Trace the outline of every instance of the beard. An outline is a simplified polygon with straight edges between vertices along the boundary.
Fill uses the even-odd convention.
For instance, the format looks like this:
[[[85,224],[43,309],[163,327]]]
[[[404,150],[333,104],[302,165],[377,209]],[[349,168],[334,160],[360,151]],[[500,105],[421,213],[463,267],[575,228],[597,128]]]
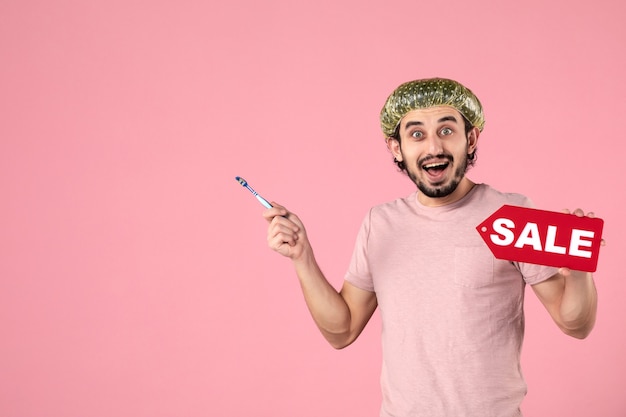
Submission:
[[[464,177],[468,167],[468,156],[466,153],[465,155],[456,168],[453,176],[448,183],[444,183],[440,185],[436,185],[432,186],[419,179],[415,172],[407,167],[407,174],[421,192],[428,197],[433,198],[438,198],[445,197],[453,193],[457,188],[461,181]],[[424,171],[422,167],[429,159],[433,159],[433,157],[427,157],[417,162],[417,170]],[[447,159],[452,166],[455,158],[451,155],[445,155],[437,155],[436,158],[443,159]]]

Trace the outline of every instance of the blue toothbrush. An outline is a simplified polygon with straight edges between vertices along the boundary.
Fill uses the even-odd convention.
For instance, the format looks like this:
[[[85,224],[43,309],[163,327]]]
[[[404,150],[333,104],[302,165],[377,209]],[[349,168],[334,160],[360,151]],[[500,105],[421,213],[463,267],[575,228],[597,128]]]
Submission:
[[[274,207],[266,200],[253,189],[249,186],[247,182],[244,178],[237,176],[236,179],[241,185],[249,190],[257,199],[264,207],[269,208],[267,209]]]

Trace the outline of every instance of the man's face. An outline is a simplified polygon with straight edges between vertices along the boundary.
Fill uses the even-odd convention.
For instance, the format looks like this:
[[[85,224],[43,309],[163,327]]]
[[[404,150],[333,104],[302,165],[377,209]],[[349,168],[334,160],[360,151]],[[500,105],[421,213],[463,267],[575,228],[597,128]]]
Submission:
[[[424,109],[414,110],[406,114],[401,121],[399,128],[400,141],[393,139],[388,139],[388,146],[396,159],[405,163],[408,175],[426,197],[433,204],[442,204],[452,202],[464,195],[462,191],[457,192],[459,184],[463,181],[467,167],[468,155],[476,149],[478,135],[478,129],[474,129],[466,136],[465,131],[465,125],[462,117],[456,109],[446,106],[437,106]]]

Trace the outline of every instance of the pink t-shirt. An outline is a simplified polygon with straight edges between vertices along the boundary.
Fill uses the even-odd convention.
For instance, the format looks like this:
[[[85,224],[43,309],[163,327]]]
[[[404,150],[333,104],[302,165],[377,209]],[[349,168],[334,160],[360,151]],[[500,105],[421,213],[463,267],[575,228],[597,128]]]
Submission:
[[[425,207],[418,202],[416,194],[371,208],[360,230],[346,280],[359,288],[376,293],[383,324],[382,333],[383,357],[381,384],[383,399],[380,415],[384,417],[512,417],[521,415],[519,407],[527,390],[520,367],[520,353],[524,330],[523,300],[525,284],[536,284],[554,275],[557,269],[495,259],[475,228],[502,205],[532,206],[530,201],[522,195],[501,193],[486,185],[478,184],[462,199],[452,204],[440,207]]]

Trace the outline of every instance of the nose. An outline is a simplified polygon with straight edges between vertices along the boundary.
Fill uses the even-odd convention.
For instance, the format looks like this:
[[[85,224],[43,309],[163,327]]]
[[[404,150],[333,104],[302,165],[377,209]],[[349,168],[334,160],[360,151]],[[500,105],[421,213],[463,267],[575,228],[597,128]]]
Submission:
[[[428,141],[428,152],[432,155],[439,155],[443,153],[443,143],[441,139],[436,135],[430,135]]]

